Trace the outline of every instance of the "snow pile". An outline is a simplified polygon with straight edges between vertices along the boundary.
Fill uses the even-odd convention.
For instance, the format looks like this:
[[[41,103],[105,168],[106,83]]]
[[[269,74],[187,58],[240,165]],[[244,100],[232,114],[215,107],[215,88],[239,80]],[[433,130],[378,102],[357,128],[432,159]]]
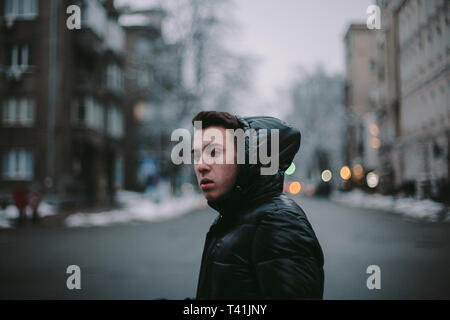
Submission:
[[[395,198],[391,196],[386,196],[378,194],[367,194],[360,190],[353,190],[349,192],[336,192],[331,196],[332,201],[354,207],[385,210],[411,218],[420,219],[431,221],[439,221],[450,222],[450,211],[442,204],[428,199],[424,200],[419,200],[411,198]]]
[[[15,219],[19,217],[19,212],[17,208],[13,205],[9,205],[4,209],[0,209],[0,228],[12,228],[12,225],[10,219]],[[57,213],[54,206],[44,201],[39,204],[38,213],[41,218],[46,216],[53,215]],[[25,213],[26,219],[32,219],[32,209],[29,207],[27,207]]]
[[[177,217],[196,209],[201,209],[206,207],[206,201],[202,196],[194,192],[184,193],[183,197],[168,197],[159,203],[154,201],[148,194],[143,194],[127,191],[120,191],[118,194],[118,199],[123,208],[115,210],[98,213],[78,213],[67,217],[64,224],[68,227],[80,227],[103,226],[133,221],[161,221]]]

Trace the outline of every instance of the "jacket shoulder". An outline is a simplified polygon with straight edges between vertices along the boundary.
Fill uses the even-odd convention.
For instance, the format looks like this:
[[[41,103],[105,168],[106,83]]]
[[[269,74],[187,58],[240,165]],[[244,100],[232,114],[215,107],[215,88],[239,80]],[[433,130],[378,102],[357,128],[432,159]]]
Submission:
[[[251,221],[258,224],[268,220],[274,219],[278,221],[287,221],[295,223],[306,223],[307,227],[312,228],[303,209],[294,201],[283,194],[281,194],[266,200],[262,202],[257,206],[251,209],[244,217],[245,222]]]
[[[311,238],[311,240],[317,240],[312,227],[303,209],[293,200],[282,194],[274,199],[273,205],[262,213],[258,224],[268,228],[271,226],[280,232],[294,229],[301,232],[304,237]]]

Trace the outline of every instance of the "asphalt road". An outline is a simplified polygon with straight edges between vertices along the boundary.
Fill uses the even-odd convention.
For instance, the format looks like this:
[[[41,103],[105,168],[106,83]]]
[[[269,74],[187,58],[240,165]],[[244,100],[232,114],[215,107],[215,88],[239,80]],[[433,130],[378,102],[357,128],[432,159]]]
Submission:
[[[17,229],[0,229],[0,299],[9,299],[182,299],[195,296],[200,261],[205,234],[216,215],[213,210],[207,209],[200,212],[195,212],[173,220],[155,223],[129,223],[106,227],[82,228],[42,227],[25,227]],[[297,197],[297,201],[304,209],[315,230],[324,251],[325,259],[325,299],[425,299],[450,298],[450,224],[426,223],[408,220],[390,213],[374,210],[348,208],[325,200]],[[69,265],[78,265],[81,270],[81,290],[68,290],[66,284],[69,275],[65,272]],[[381,289],[369,290],[365,284],[369,275],[365,272],[369,265],[379,265],[381,272]]]

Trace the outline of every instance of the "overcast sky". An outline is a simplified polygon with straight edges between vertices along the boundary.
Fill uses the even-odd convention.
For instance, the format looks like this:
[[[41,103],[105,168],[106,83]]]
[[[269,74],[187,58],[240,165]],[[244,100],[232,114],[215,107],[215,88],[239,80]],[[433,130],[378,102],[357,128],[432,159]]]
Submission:
[[[332,73],[344,73],[343,36],[349,23],[354,22],[365,22],[367,18],[366,9],[374,0],[234,0],[234,9],[235,19],[241,30],[234,39],[230,39],[230,45],[233,49],[256,56],[260,61],[256,76],[255,92],[262,100],[272,100],[276,88],[286,87],[291,79],[295,76],[299,66],[309,71],[321,64],[326,71]],[[125,2],[137,4],[142,7],[146,2],[154,4],[155,0],[115,0],[120,4]]]
[[[245,51],[255,54],[262,59],[259,72],[258,83],[263,92],[271,92],[278,86],[283,86],[293,77],[297,65],[309,70],[313,70],[320,63],[327,72],[344,72],[344,54],[342,39],[347,26],[351,22],[366,22],[366,9],[374,1],[370,0],[236,0],[236,19],[242,27],[242,36],[234,42]]]

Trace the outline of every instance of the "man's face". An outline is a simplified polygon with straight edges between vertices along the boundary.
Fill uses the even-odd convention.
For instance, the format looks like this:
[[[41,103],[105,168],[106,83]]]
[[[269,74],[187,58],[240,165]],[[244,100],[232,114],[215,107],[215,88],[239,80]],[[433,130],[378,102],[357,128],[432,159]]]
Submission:
[[[233,135],[229,133],[227,135],[225,127],[216,126],[212,126],[202,130],[196,130],[194,133],[193,151],[195,171],[198,183],[205,197],[209,201],[213,201],[221,197],[229,192],[234,187],[238,171],[238,167],[236,163],[236,155]]]

